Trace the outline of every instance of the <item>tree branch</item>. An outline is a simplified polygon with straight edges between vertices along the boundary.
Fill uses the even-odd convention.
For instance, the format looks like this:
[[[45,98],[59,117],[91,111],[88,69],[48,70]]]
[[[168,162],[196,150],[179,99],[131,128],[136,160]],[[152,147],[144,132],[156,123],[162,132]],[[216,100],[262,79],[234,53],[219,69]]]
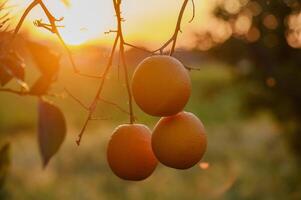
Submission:
[[[115,39],[111,52],[110,57],[104,72],[103,77],[101,80],[101,82],[96,94],[92,102],[89,107],[89,111],[88,115],[80,132],[76,141],[77,145],[79,146],[80,144],[84,133],[90,120],[93,118],[92,116],[96,108],[97,104],[98,101],[104,86],[107,74],[108,74],[113,62],[114,56],[118,41],[119,41],[119,36],[117,33]]]
[[[126,42],[124,42],[124,44],[133,48],[134,48],[145,51],[151,54],[155,54],[158,52],[162,55],[166,47],[168,47],[171,43],[172,45],[170,52],[171,57],[172,56],[175,50],[175,47],[177,42],[178,34],[181,30],[181,25],[183,16],[189,0],[184,0],[180,12],[178,16],[177,22],[174,33],[172,35],[161,47],[152,51],[146,50],[145,48],[136,46],[137,45],[130,44]],[[190,22],[194,19],[195,13],[195,5],[194,0],[192,0],[193,6],[193,16]]]
[[[23,24],[25,19],[26,19],[27,16],[34,7],[39,4],[38,0],[34,0],[26,9],[18,23],[14,31],[13,35],[13,39],[15,38]]]
[[[86,110],[90,110],[89,109],[83,102],[73,95],[72,94],[70,91],[65,88],[64,88],[67,94],[73,99]]]

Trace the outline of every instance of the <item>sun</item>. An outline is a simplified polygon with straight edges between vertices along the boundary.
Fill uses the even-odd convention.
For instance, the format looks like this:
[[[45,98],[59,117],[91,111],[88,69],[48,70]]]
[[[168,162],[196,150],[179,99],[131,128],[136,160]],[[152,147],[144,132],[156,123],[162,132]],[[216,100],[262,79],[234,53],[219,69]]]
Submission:
[[[56,23],[60,26],[59,31],[65,42],[69,45],[78,45],[101,38],[105,38],[103,33],[115,27],[114,9],[111,1],[105,0],[43,0],[50,12],[57,18],[63,17],[63,20]],[[42,19],[44,23],[48,23],[48,20],[43,11],[38,5],[37,7],[32,10],[26,21],[26,26],[36,38],[49,38],[49,31],[35,27],[32,22],[38,19]],[[15,7],[18,5],[18,9],[12,9],[13,15],[17,16],[15,19],[20,19],[23,12],[33,0],[11,0],[10,4]],[[17,23],[17,20],[14,22]]]
[[[112,13],[110,9],[112,5],[108,1],[96,0],[90,0],[88,4],[87,1],[81,0],[71,0],[69,6],[64,6],[62,16],[64,16],[64,20],[60,23],[64,26],[64,28],[60,28],[60,32],[65,42],[70,45],[79,45],[89,41],[103,36],[104,32],[110,29],[114,25],[113,21],[113,17]]]
[[[112,0],[43,0],[52,15],[57,18],[64,17],[62,21],[56,24],[65,27],[58,29],[67,45],[74,45],[79,46],[88,42],[93,44],[110,45],[114,39],[114,34],[104,34],[104,32],[116,29],[116,18]],[[127,0],[123,3],[122,10],[122,16],[124,20],[123,29],[127,42],[141,45],[145,45],[151,48],[156,48],[169,38],[172,33],[174,24],[177,17],[177,12],[181,5],[181,1],[171,1],[153,0],[149,1]],[[183,23],[184,34],[188,35],[185,40],[179,39],[179,46],[189,47],[194,46],[194,37],[189,37],[197,31],[200,31],[202,24],[206,28],[209,14],[206,10],[210,10],[208,6],[216,2],[211,0],[196,1],[196,14],[198,14],[193,23]],[[29,14],[25,21],[24,26],[30,34],[28,35],[33,39],[47,41],[51,40],[53,41],[58,38],[52,37],[48,30],[35,27],[32,22],[41,19],[48,24],[48,20],[40,6],[36,6]],[[10,14],[14,16],[13,23],[13,27],[17,24],[24,11],[33,0],[9,0],[12,8]],[[187,22],[193,13],[188,13],[193,9],[188,9],[186,14]]]

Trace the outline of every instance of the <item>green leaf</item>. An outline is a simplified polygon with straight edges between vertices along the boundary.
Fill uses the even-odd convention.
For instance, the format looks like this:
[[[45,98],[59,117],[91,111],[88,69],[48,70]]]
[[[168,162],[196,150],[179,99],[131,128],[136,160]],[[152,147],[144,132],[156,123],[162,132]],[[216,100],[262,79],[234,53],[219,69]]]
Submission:
[[[38,119],[38,139],[40,151],[42,158],[44,168],[46,167],[52,157],[57,153],[61,146],[65,138],[66,134],[66,124],[64,116],[60,109],[54,105],[43,100],[39,100]]]
[[[10,153],[10,144],[8,143],[6,144],[0,148],[0,190],[3,187],[8,173],[10,164],[9,151]]]

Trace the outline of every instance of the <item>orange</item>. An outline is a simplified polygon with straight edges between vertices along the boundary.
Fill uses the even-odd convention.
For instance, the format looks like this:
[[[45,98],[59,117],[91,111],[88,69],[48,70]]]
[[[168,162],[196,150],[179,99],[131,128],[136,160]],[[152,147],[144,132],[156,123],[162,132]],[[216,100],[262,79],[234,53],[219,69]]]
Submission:
[[[191,92],[191,83],[189,75],[183,64],[179,61],[171,56],[158,55],[149,57],[142,61],[138,66],[133,75],[132,86],[133,96],[138,106],[146,113],[150,115],[157,116],[168,116],[176,114],[183,110],[189,99]]]
[[[152,139],[152,147],[156,157],[163,164],[169,167],[180,169],[187,169],[193,166],[200,161],[206,151],[207,141],[204,127],[202,123],[196,116],[191,113],[186,112],[182,112],[178,114],[173,116],[161,118],[155,127],[153,132]]]
[[[155,169],[157,165],[157,160],[154,155],[151,146],[151,132],[148,127],[140,124],[130,124],[128,125],[122,125],[116,128],[109,142],[107,149],[107,159],[110,167],[114,173],[114,174],[123,179],[137,181],[145,179],[151,175]]]

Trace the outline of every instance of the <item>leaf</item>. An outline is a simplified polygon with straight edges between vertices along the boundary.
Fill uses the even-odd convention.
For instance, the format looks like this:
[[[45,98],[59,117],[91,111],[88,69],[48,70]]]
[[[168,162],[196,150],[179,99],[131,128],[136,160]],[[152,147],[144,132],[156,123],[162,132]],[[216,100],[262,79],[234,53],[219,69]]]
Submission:
[[[32,42],[28,42],[28,48],[37,66],[41,73],[45,76],[53,77],[57,75],[60,65],[59,66],[60,57],[59,55],[50,50],[47,46]]]
[[[49,89],[51,84],[52,84],[52,78],[47,76],[41,76],[33,85],[30,90],[30,93],[34,95],[39,96],[46,94]]]
[[[0,189],[2,188],[4,184],[9,170],[10,162],[9,156],[10,148],[10,144],[8,143],[6,144],[0,148]]]
[[[7,84],[12,78],[12,76],[7,73],[3,65],[1,65],[0,68],[0,82],[1,86],[3,86]]]
[[[25,65],[22,59],[14,52],[10,52],[1,60],[0,67],[0,81],[2,86],[3,86],[9,82],[12,78],[14,78],[22,85],[23,85],[25,77]]]
[[[40,151],[42,158],[44,168],[46,167],[53,155],[57,153],[65,138],[66,134],[66,124],[65,119],[62,113],[59,108],[43,100],[39,100],[38,115],[38,139]]]

